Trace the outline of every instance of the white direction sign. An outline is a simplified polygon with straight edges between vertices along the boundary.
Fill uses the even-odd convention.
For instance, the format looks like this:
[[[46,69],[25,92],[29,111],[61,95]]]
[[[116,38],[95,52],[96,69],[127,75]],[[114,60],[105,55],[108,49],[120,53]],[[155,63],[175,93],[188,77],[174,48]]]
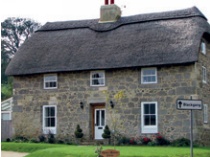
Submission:
[[[202,105],[203,107],[202,102],[201,100],[183,100],[179,99],[176,101],[177,109],[182,110],[202,110]]]

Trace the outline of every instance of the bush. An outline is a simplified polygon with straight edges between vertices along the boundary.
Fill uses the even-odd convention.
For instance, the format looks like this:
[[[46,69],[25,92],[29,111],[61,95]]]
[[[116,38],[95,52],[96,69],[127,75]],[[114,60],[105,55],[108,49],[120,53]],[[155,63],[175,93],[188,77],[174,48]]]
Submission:
[[[17,136],[12,140],[15,142],[28,142],[29,141],[26,137],[22,136]]]
[[[157,134],[156,139],[155,138],[157,145],[169,145],[170,143],[170,141],[169,141],[159,134]]]
[[[156,146],[158,144],[156,142],[152,141],[147,144],[149,146]]]
[[[105,140],[106,139],[111,137],[111,133],[109,128],[108,125],[106,125],[104,130],[104,134],[103,132],[102,136]]]
[[[129,144],[132,145],[136,145],[137,143],[135,139],[136,138],[132,138],[129,140]]]
[[[39,143],[39,141],[37,139],[33,138],[29,140],[29,142],[34,143]]]
[[[50,132],[49,131],[48,138],[48,143],[52,143],[51,144],[55,143],[55,139],[54,134],[53,134]]]
[[[38,137],[40,142],[46,142],[46,137],[43,135],[41,135]]]
[[[10,142],[11,141],[9,137],[8,139],[7,137],[6,142]]]
[[[142,144],[145,145],[147,145],[150,141],[151,143],[151,139],[147,137],[143,137],[142,140]]]
[[[118,145],[128,145],[130,143],[130,139],[124,136],[119,139],[118,140]]]
[[[81,130],[80,125],[77,125],[75,133],[76,138],[82,138],[84,134],[82,132],[82,128]]]
[[[181,147],[190,146],[190,140],[186,138],[180,138],[175,140],[170,144],[174,146]]]

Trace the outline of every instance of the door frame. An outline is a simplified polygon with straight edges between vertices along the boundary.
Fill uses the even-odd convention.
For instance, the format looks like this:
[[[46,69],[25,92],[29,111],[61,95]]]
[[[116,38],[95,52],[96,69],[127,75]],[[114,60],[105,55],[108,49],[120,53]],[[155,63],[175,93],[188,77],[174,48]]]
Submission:
[[[93,140],[97,140],[95,138],[95,109],[105,109],[106,111],[105,105],[105,103],[93,103],[95,104],[91,104],[91,132]],[[105,123],[106,121],[106,112],[105,113]]]

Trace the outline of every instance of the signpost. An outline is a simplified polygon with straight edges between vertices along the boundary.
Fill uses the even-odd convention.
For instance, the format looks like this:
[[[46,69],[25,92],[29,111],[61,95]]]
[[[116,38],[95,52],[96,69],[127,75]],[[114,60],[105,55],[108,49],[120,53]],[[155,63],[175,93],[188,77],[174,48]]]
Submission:
[[[190,122],[190,151],[191,149],[190,153],[190,157],[193,157],[193,110],[202,110],[203,107],[202,102],[201,100],[192,100],[192,96],[191,99],[187,100],[183,99],[177,99],[176,104],[178,110],[188,110],[192,111],[190,113],[191,117]]]

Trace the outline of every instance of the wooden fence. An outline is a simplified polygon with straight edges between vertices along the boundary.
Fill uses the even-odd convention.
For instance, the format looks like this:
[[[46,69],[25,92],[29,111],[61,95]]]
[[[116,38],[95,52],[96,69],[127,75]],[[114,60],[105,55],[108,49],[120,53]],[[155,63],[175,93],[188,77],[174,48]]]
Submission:
[[[12,121],[10,120],[1,120],[1,141],[4,141],[8,138],[12,139],[11,138],[13,134]]]

